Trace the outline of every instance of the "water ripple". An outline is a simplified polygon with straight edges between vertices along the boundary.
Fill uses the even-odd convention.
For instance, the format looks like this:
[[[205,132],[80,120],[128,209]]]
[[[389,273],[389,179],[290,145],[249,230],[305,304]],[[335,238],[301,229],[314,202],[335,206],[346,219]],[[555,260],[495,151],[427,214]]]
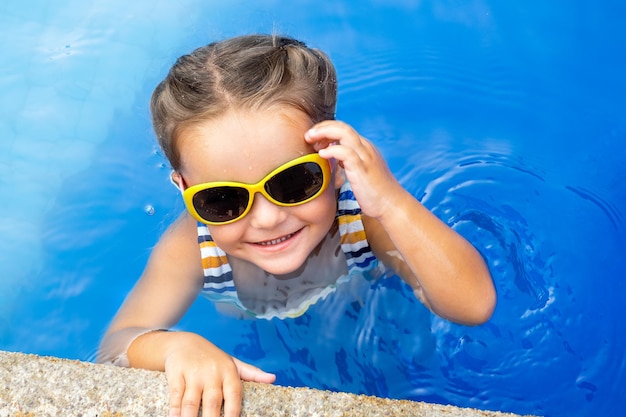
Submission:
[[[611,222],[618,231],[623,223],[623,216],[616,207],[593,192],[593,191],[585,189],[581,187],[569,186],[565,186],[565,188],[580,197],[592,203],[602,210],[606,216]]]
[[[526,96],[520,82],[515,68],[501,61],[501,55],[496,48],[488,48],[481,51],[484,55],[480,56],[464,56],[461,51],[442,50],[440,47],[428,44],[415,44],[408,47],[399,46],[369,53],[358,58],[351,57],[351,61],[337,65],[340,69],[341,95],[359,97],[366,91],[380,91],[381,86],[385,89],[402,93],[413,91],[427,91],[438,96],[452,96],[456,100],[463,98],[507,106],[519,106]]]
[[[410,192],[422,196],[421,201],[439,217],[475,245],[488,263],[498,294],[498,304],[494,316],[488,325],[470,331],[435,318],[433,332],[437,339],[442,382],[448,397],[486,398],[482,406],[507,410],[523,400],[510,390],[513,386],[525,393],[524,403],[532,410],[541,410],[546,403],[566,400],[580,408],[609,395],[614,389],[600,383],[609,375],[617,376],[624,370],[624,363],[613,363],[621,335],[615,334],[608,317],[621,301],[618,295],[621,287],[617,260],[624,216],[613,203],[585,187],[560,184],[550,170],[519,155],[488,152],[433,157],[429,166],[411,166],[400,177],[413,179]],[[603,285],[612,289],[600,306],[594,298],[594,281],[578,278],[595,275],[598,253],[606,260]],[[551,381],[558,381],[559,390],[547,395],[553,387]],[[494,398],[507,399],[496,404]]]

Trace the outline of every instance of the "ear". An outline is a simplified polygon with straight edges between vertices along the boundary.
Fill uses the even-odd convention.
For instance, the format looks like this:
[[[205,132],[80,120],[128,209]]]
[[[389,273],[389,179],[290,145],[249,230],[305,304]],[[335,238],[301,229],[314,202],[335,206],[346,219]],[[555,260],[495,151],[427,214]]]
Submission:
[[[345,172],[344,170],[339,163],[335,161],[333,164],[334,187],[334,188],[338,190],[339,189],[343,186],[346,181]]]
[[[170,180],[173,185],[180,191],[184,191],[185,187],[184,179],[180,173],[176,171],[172,171],[170,174]]]

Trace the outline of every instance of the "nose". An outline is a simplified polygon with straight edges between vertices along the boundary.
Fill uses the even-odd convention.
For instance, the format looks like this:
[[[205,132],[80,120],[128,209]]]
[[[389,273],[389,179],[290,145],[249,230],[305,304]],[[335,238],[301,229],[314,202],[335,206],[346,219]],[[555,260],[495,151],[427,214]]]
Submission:
[[[252,207],[247,215],[250,226],[261,229],[269,229],[284,221],[287,216],[287,208],[279,206],[270,201],[266,198],[261,193],[257,193],[254,197]]]

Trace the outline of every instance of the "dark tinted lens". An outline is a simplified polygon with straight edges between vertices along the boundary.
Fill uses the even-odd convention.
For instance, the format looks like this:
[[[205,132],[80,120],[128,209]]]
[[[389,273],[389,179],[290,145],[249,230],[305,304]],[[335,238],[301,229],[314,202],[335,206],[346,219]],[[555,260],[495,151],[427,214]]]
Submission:
[[[321,188],[323,184],[323,172],[321,168],[318,164],[311,162],[307,162],[292,167],[276,175],[266,182],[265,189],[273,198],[280,202],[288,204],[301,202],[315,195]]]
[[[231,220],[240,216],[244,211],[247,206],[249,198],[249,192],[243,188],[233,187],[216,187],[197,192],[193,197],[193,205],[200,216],[206,220],[213,222],[222,222]]]

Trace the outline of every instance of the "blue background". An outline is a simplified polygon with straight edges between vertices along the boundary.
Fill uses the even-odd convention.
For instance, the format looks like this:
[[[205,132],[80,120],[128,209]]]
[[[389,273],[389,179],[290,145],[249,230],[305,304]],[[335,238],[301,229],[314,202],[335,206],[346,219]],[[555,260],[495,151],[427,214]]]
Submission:
[[[184,207],[167,180],[169,170],[153,139],[147,106],[151,92],[178,56],[211,41],[249,32],[287,33],[327,52],[337,66],[340,86],[338,115],[376,143],[400,181],[436,214],[471,241],[487,259],[500,297],[491,322],[474,328],[455,325],[431,315],[395,276],[370,285],[359,281],[323,301],[297,320],[241,321],[219,314],[211,303],[199,299],[179,327],[201,332],[232,354],[278,374],[278,384],[306,386],[498,410],[556,416],[619,415],[624,408],[626,326],[624,316],[626,176],[623,163],[626,152],[626,62],[624,57],[626,5],[617,1],[504,2],[495,0],[333,1],[105,1],[8,0],[0,5],[0,304],[0,349],[92,360],[104,329],[143,269],[152,245]]]

